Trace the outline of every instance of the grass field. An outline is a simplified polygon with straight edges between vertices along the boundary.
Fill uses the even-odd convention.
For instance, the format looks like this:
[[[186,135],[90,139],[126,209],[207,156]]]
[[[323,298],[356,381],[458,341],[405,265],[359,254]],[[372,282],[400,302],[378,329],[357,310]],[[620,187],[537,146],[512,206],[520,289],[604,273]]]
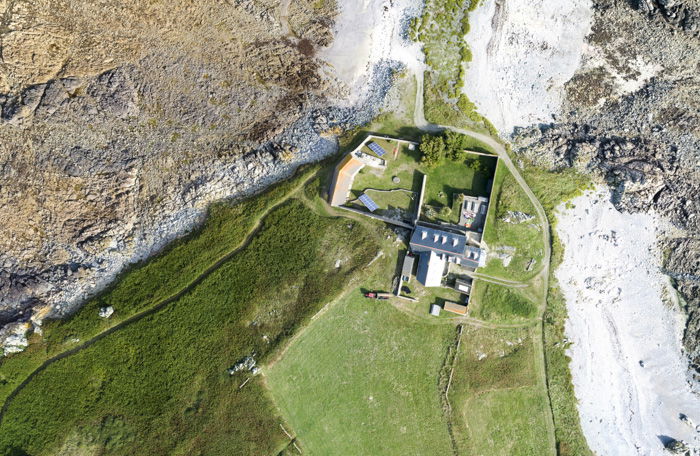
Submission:
[[[554,209],[560,202],[570,200],[592,184],[587,177],[570,170],[554,173],[532,166],[526,166],[523,173],[535,194],[541,202],[552,224],[552,259],[550,271],[550,285],[547,298],[547,310],[544,316],[544,346],[547,369],[547,378],[554,419],[558,453],[562,456],[586,456],[592,454],[582,433],[569,367],[570,360],[566,353],[568,346],[564,330],[567,314],[565,301],[559,289],[554,273],[561,260],[563,253],[563,247],[556,235]]]
[[[512,280],[526,280],[536,275],[543,267],[542,261],[544,253],[544,249],[541,230],[537,218],[530,221],[515,223],[510,223],[503,220],[509,212],[521,212],[534,217],[536,213],[527,196],[504,165],[500,162],[497,167],[492,195],[491,206],[489,210],[483,238],[492,252],[505,248],[511,248],[515,249],[509,264],[505,266],[502,259],[491,256],[486,266],[479,271],[483,273]]]
[[[0,360],[0,402],[39,365],[46,359],[57,353],[67,350],[137,313],[153,306],[181,289],[210,265],[241,243],[263,213],[288,195],[291,190],[317,171],[319,167],[308,167],[298,173],[297,177],[270,188],[259,196],[235,204],[224,202],[212,205],[205,223],[189,235],[173,243],[162,252],[145,262],[139,263],[131,267],[103,292],[86,302],[80,311],[67,320],[45,322],[43,326],[43,337],[36,335],[32,337],[30,346],[26,351]],[[109,320],[98,317],[98,309],[104,306],[114,306],[115,312]]]
[[[452,408],[452,427],[460,454],[477,456],[520,455],[531,455],[536,456],[547,453],[545,414],[547,403],[545,393],[537,382],[535,367],[533,341],[528,328],[518,329],[479,329],[466,327],[456,362],[449,397]]]
[[[241,373],[229,377],[226,369],[243,357],[252,354],[261,363],[314,312],[340,292],[359,268],[370,261],[378,249],[374,234],[344,220],[320,217],[297,200],[292,200],[266,215],[262,229],[251,239],[249,246],[223,264],[192,290],[170,305],[112,334],[74,355],[56,362],[36,376],[10,403],[0,426],[0,448],[2,453],[39,454],[77,448],[90,454],[270,454],[280,451],[289,441],[279,428],[281,420],[257,376],[239,391],[238,387],[249,375]],[[335,268],[336,259],[342,259],[340,267]]]
[[[355,290],[331,308],[293,343],[281,360],[268,370],[267,377],[274,398],[295,430],[305,454],[320,455],[394,455],[401,454],[422,455],[451,454],[447,427],[441,410],[437,380],[449,340],[453,337],[454,328],[451,324],[431,325],[402,313],[386,302],[372,302],[361,297],[360,290]]]
[[[483,320],[501,323],[519,323],[536,317],[537,313],[537,306],[518,289],[507,287],[486,282],[482,280],[476,280],[473,284],[471,306],[472,304],[471,315]]]

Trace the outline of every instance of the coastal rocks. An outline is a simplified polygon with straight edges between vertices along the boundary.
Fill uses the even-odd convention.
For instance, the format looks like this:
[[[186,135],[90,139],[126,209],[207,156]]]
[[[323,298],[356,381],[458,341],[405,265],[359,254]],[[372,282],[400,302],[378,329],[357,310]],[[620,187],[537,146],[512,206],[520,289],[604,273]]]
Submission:
[[[535,218],[534,215],[528,214],[518,211],[507,211],[505,216],[500,219],[505,223],[518,224],[531,221]]]
[[[19,352],[25,349],[28,345],[27,334],[32,326],[26,322],[14,322],[0,328],[0,346],[3,350],[3,354],[6,355]]]
[[[85,1],[69,2],[61,12],[46,1],[16,0],[0,4],[4,64],[0,68],[0,220],[10,221],[0,233],[0,326],[27,321],[37,333],[44,318],[62,318],[104,287],[128,264],[143,260],[201,222],[210,201],[248,196],[291,174],[301,164],[317,161],[337,151],[336,133],[370,121],[376,114],[402,63],[393,60],[382,38],[395,30],[378,27],[366,44],[382,43],[383,53],[351,61],[362,73],[362,85],[344,85],[340,72],[321,60],[334,35],[336,3],[305,0],[284,5],[272,0],[224,2],[133,2],[129,7],[96,5]],[[405,12],[405,6],[383,10],[385,21]],[[62,37],[48,40],[48,27]],[[39,52],[44,44],[52,47],[52,53]],[[379,2],[370,8],[386,6]]]
[[[111,305],[107,307],[101,307],[98,312],[98,316],[102,318],[108,319],[114,313],[114,309]]]
[[[650,212],[672,223],[677,231],[661,240],[665,251],[663,268],[681,294],[688,320],[683,342],[697,379],[700,379],[700,309],[697,259],[700,254],[700,103],[696,95],[700,90],[700,76],[695,69],[700,66],[700,42],[693,31],[698,3],[662,1],[618,2],[599,0],[594,5],[595,15],[591,35],[587,38],[590,48],[584,56],[581,68],[568,84],[568,95],[564,111],[555,122],[517,130],[513,138],[516,152],[520,160],[552,170],[559,170],[571,167],[594,176],[595,181],[606,183],[612,190],[612,202],[619,211]],[[654,65],[664,70],[643,74]],[[588,77],[597,70],[595,82]],[[647,67],[640,66],[639,61],[650,63]]]
[[[231,367],[227,371],[229,375],[233,375],[239,372],[244,371],[248,371],[254,375],[258,373],[260,369],[256,365],[256,361],[253,356],[247,356],[237,362]]]

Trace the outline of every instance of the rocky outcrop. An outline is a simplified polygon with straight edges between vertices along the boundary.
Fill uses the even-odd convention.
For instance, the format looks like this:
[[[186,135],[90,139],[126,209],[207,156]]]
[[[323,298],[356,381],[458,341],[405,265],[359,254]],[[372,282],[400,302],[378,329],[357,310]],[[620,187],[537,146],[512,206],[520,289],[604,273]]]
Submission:
[[[595,12],[593,31],[587,39],[589,47],[581,67],[568,84],[565,114],[552,123],[520,130],[515,135],[516,152],[520,157],[551,169],[574,167],[595,173],[614,189],[614,202],[618,209],[632,211],[653,211],[669,219],[681,232],[663,241],[666,247],[665,268],[684,298],[689,317],[684,342],[694,367],[700,374],[700,315],[698,259],[700,255],[700,100],[697,96],[700,91],[700,40],[698,34],[700,5],[696,1],[646,0],[623,2],[600,0],[594,2]]]
[[[131,1],[127,4],[44,0],[0,0],[0,221],[0,328],[0,340],[13,339],[29,322],[36,327],[44,316],[61,316],[73,311],[80,302],[114,278],[126,264],[145,258],[199,222],[209,201],[246,195],[290,174],[297,165],[331,154],[336,145],[322,134],[332,128],[350,127],[367,120],[383,96],[393,71],[386,65],[375,68],[376,89],[367,91],[370,109],[360,112],[352,107],[334,108],[331,103],[345,90],[316,57],[316,49],[331,42],[335,3],[298,0],[281,16],[281,4],[275,0]]]

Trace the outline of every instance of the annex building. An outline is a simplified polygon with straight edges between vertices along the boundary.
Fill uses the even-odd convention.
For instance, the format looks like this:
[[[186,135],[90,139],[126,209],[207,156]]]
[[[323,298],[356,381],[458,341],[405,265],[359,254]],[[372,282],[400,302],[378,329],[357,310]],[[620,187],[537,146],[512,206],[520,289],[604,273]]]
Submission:
[[[453,263],[472,270],[485,264],[486,256],[481,248],[469,244],[469,239],[465,233],[438,228],[419,223],[414,229],[409,244],[411,251],[419,257],[419,262],[416,277],[418,281],[427,287],[441,286],[442,278],[449,263]]]

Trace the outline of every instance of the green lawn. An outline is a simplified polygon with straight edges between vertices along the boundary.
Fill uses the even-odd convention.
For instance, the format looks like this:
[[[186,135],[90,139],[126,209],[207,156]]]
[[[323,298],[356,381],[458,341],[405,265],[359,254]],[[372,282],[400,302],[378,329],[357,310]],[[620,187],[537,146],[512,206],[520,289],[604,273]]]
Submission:
[[[437,208],[433,217],[427,211],[421,215],[428,221],[435,221],[440,220],[453,223],[459,223],[459,210],[461,203],[460,195],[465,194],[473,196],[489,196],[488,187],[488,182],[492,177],[492,172],[480,173],[463,163],[450,160],[445,160],[436,166],[424,169],[428,176],[424,198],[424,204]],[[489,170],[495,170],[497,158],[493,157],[478,156],[478,160],[482,162]],[[439,210],[443,207],[450,208],[449,214],[443,215]]]
[[[546,422],[546,397],[538,385],[534,360],[535,352],[528,328],[501,330],[466,328],[462,337],[449,396],[453,411],[452,416],[453,430],[460,454],[480,456],[519,455],[539,456],[547,453]]]
[[[501,323],[518,323],[533,318],[537,315],[537,306],[517,289],[490,283],[480,280],[475,280],[473,285],[471,305],[472,304],[471,315],[479,319]]]
[[[490,255],[488,263],[480,272],[487,274],[512,280],[526,280],[537,274],[543,266],[542,261],[544,251],[541,229],[537,217],[529,221],[517,223],[510,223],[503,220],[509,212],[520,212],[536,217],[536,213],[530,200],[505,166],[500,162],[497,167],[492,195],[491,205],[489,209],[483,238],[492,253],[504,248],[515,248],[510,263],[505,267],[503,260]]]
[[[422,213],[422,219],[429,221],[444,221],[458,224],[460,200],[459,195],[488,196],[488,182],[496,165],[496,157],[473,156],[484,164],[487,171],[483,173],[477,172],[465,163],[447,160],[434,167],[429,167],[420,162],[421,154],[417,149],[412,151],[403,145],[396,160],[390,154],[384,155],[388,165],[384,171],[365,166],[356,176],[351,191],[352,197],[356,198],[368,189],[386,190],[399,188],[412,191],[417,196],[420,191],[423,175],[427,175],[426,187],[423,204],[435,209],[433,214],[429,209]],[[381,213],[392,207],[402,208],[406,213],[415,213],[415,199],[409,199],[397,193],[381,195],[372,191],[368,192],[378,205]],[[393,177],[399,177],[398,185],[392,181]],[[444,207],[450,207],[446,214],[440,210]],[[382,143],[386,151],[391,146]]]
[[[54,363],[39,374],[11,401],[0,426],[0,454],[44,454],[62,451],[77,453],[97,448],[92,454],[207,454],[276,454],[289,443],[279,426],[282,421],[257,376],[242,389],[237,388],[250,375],[242,372],[230,377],[226,369],[243,357],[252,354],[261,363],[313,314],[346,286],[349,279],[374,257],[379,247],[374,238],[382,236],[344,219],[321,217],[295,199],[272,211],[247,248],[224,263],[196,287],[166,307],[110,335],[74,355]],[[343,259],[339,268],[335,267],[336,259]]]
[[[268,382],[275,400],[294,429],[306,455],[443,455],[452,453],[446,423],[441,410],[437,379],[454,327],[450,324],[429,324],[398,311],[390,303],[369,301],[361,297],[360,290],[353,290],[348,297],[337,303],[307,329],[290,347],[283,358],[268,371]]]

